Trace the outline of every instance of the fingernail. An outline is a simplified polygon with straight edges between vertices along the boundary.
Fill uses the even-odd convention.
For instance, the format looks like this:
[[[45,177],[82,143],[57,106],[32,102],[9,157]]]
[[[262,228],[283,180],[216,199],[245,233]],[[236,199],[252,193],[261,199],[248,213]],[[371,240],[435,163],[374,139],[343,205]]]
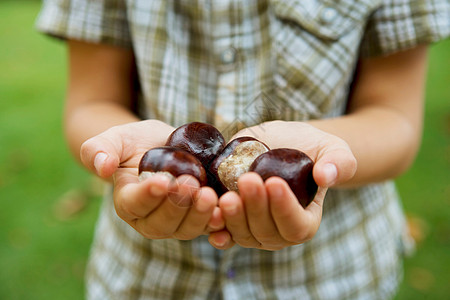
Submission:
[[[213,240],[214,245],[218,247],[224,247],[227,243],[228,242],[227,235],[225,232],[219,232],[214,235]]]
[[[196,206],[197,210],[198,211],[202,213],[207,212],[210,208],[210,204],[208,202],[204,201],[203,202],[200,198],[200,200],[197,200]]]
[[[228,215],[234,215],[237,211],[237,204],[233,204],[235,203],[227,205],[226,206],[225,204],[223,208]]]
[[[223,229],[223,226],[221,226],[213,224],[209,224],[207,227],[208,232],[213,232]]]
[[[165,191],[159,187],[157,186],[151,186],[150,189],[151,194],[156,197],[160,197],[164,195],[165,193]]]
[[[282,188],[278,187],[271,187],[273,188],[269,189],[269,193],[271,198],[281,198],[283,196],[283,192]]]
[[[99,152],[95,157],[94,162],[94,166],[97,172],[98,173],[100,174],[103,167],[108,157],[108,155],[102,152]]]
[[[324,165],[323,169],[324,171],[327,184],[327,186],[330,186],[334,184],[337,178],[337,169],[335,165],[331,163],[328,163]]]
[[[250,185],[246,187],[246,192],[247,196],[251,196],[249,197],[255,196],[257,191],[255,186],[254,185]]]
[[[217,247],[221,247],[225,246],[226,242],[225,240],[220,241],[220,240],[215,239],[214,242],[214,243]]]

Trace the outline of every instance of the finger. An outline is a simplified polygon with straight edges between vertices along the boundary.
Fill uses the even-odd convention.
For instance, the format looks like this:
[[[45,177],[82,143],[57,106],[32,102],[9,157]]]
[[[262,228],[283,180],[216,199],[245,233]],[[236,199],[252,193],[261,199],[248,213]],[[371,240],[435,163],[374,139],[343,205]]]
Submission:
[[[186,203],[195,203],[196,199],[190,197],[197,197],[197,193],[192,194],[192,185],[198,184],[197,180],[191,176],[192,178],[180,183],[178,181],[174,188],[172,181],[169,185],[169,190],[168,194],[172,193],[170,197],[168,196],[164,199],[161,204],[144,219],[137,219],[135,225],[138,231],[146,237],[151,239],[172,238],[192,205],[186,205]]]
[[[80,151],[80,158],[83,164],[90,170],[103,178],[108,178],[114,173],[119,166],[122,149],[121,142],[118,136],[115,136],[110,130],[89,139],[82,144]]]
[[[174,237],[181,240],[190,240],[204,233],[207,225],[216,206],[218,201],[217,196],[215,192],[212,188],[208,187],[204,187],[198,194],[198,198],[187,214],[175,233]]]
[[[169,188],[168,199],[176,204],[176,205],[181,206],[189,207],[193,205],[193,199],[197,199],[197,195],[200,191],[200,185],[197,179],[190,175],[182,175],[175,179],[177,180],[172,180]]]
[[[325,149],[319,153],[313,169],[313,177],[318,185],[324,187],[330,187],[334,185],[348,181],[354,176],[357,168],[357,162],[350,149],[348,146],[340,146],[342,147]]]
[[[153,177],[149,178],[143,182],[130,183],[116,186],[114,194],[115,207],[118,214],[121,218],[128,222],[139,218],[143,218],[147,216],[161,204],[161,201],[165,199],[167,195],[169,182],[169,177],[162,175],[156,175]],[[122,179],[125,175],[120,175]]]
[[[231,248],[235,245],[235,243],[232,239],[230,234],[227,230],[223,230],[221,231],[215,232],[210,234],[208,238],[208,240],[211,245],[217,249],[221,250],[225,250]]]
[[[271,212],[280,235],[286,240],[295,243],[304,242],[312,238],[312,237],[318,229],[321,220],[316,220],[312,214],[304,209],[299,203],[297,199],[290,189],[287,183],[282,179],[278,177],[272,177],[266,180],[266,189],[270,199],[270,204]]]
[[[282,245],[284,241],[279,234],[277,228],[271,215],[268,198],[263,180],[257,173],[250,172],[241,176],[238,181],[239,192],[244,202],[245,211],[247,218],[248,225],[252,235],[264,248],[268,247]]]
[[[211,217],[205,230],[205,234],[209,234],[209,233],[217,231],[222,230],[225,228],[225,221],[222,215],[222,211],[221,211],[220,207],[216,206],[213,211]]]
[[[320,221],[322,217],[323,208],[323,204],[326,193],[328,189],[328,188],[319,187],[317,192],[313,200],[305,209],[306,212],[309,212],[314,220],[319,220],[320,223]]]
[[[235,192],[228,192],[222,196],[219,201],[219,205],[222,211],[223,216],[225,220],[226,227],[235,242],[243,247],[256,248],[260,246],[260,244],[252,235],[250,231],[248,226],[243,204],[239,195]]]

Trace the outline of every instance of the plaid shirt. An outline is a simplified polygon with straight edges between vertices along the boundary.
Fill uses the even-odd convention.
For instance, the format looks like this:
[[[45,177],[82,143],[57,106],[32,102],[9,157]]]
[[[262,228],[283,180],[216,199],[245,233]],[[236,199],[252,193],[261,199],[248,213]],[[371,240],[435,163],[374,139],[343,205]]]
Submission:
[[[198,0],[194,1],[134,0],[47,0],[38,19],[38,29],[54,36],[134,48],[143,97],[138,105],[141,118],[156,118],[176,126],[192,121],[201,121],[215,124],[228,138],[239,129],[273,119],[294,120],[298,121],[338,116],[344,113],[357,60],[361,57],[383,55],[446,38],[450,33],[450,9],[448,0],[340,0],[281,1],[277,0]],[[225,251],[216,250],[202,237],[189,241],[167,240],[146,240],[115,215],[110,193],[106,196],[97,228],[87,273],[87,291],[89,299],[386,299],[393,296],[400,278],[401,257],[404,251],[404,218],[392,181],[349,190],[330,190],[325,199],[322,225],[312,241],[273,252],[235,247]]]

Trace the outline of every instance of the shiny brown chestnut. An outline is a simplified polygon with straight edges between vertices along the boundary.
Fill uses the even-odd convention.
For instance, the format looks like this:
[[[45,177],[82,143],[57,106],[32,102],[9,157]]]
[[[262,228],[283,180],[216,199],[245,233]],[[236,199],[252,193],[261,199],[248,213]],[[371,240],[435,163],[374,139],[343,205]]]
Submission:
[[[237,181],[240,176],[248,171],[250,166],[259,155],[268,151],[269,147],[260,141],[252,137],[242,137],[234,139],[230,142],[211,164],[209,170],[216,180],[216,184],[214,187],[219,195],[229,190],[234,191],[238,191]]]
[[[166,142],[166,146],[170,146],[182,149],[194,155],[203,165],[206,170],[213,159],[225,148],[225,140],[221,133],[213,126],[209,124],[198,122],[193,122],[181,126],[171,133]]]
[[[199,182],[202,187],[207,184],[206,172],[199,160],[187,151],[173,147],[164,146],[151,149],[146,152],[141,159],[139,166],[139,178],[141,181],[157,173],[162,173],[172,178],[185,174],[194,176]]]
[[[250,167],[249,170],[257,173],[265,180],[273,176],[277,176],[283,178],[288,184],[302,206],[305,207],[313,200],[317,192],[318,187],[313,178],[312,172],[314,164],[314,162],[304,153],[295,149],[280,148],[278,149],[273,149],[260,155],[255,160]]]

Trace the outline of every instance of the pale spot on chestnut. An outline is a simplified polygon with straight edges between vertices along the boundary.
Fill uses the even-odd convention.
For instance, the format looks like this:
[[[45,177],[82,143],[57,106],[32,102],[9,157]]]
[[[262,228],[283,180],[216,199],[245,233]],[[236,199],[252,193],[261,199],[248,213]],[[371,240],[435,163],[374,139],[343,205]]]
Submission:
[[[163,175],[168,177],[171,181],[176,179],[171,173],[164,171],[151,172],[149,171],[142,171],[139,175],[139,181],[143,181],[147,179],[156,175]]]
[[[258,173],[265,180],[273,176],[278,176],[286,181],[302,206],[306,207],[315,197],[318,188],[312,176],[313,162],[306,154],[298,150],[285,148],[270,150],[268,146],[252,137],[241,137],[233,140],[226,145],[223,136],[214,126],[205,123],[193,122],[179,127],[170,135],[166,142],[166,146],[152,149],[146,152],[142,158],[139,167],[139,179],[143,180],[156,174],[166,174],[171,180],[185,174],[194,176],[202,186],[207,184],[213,188],[219,196],[229,190],[238,191],[237,180],[243,174],[250,171]]]
[[[242,137],[234,140],[229,143],[218,157],[212,162],[210,169],[211,173],[215,175],[217,181],[219,181],[221,188],[221,193],[227,190],[238,191],[237,181],[240,176],[248,171],[250,166],[257,157],[263,153],[267,152],[269,149],[267,145],[251,137]]]

